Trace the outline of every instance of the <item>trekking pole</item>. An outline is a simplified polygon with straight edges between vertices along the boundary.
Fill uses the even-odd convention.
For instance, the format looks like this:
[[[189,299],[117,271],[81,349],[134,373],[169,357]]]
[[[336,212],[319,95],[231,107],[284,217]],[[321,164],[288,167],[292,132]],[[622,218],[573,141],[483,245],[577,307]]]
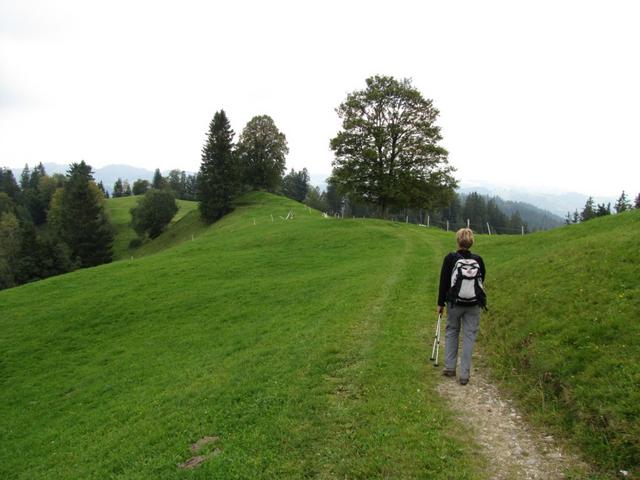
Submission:
[[[432,349],[432,352],[430,360],[434,362],[434,367],[439,365],[438,361],[439,351],[440,338],[441,328],[441,322],[442,314],[439,314],[437,319],[436,330],[434,337],[434,341]]]

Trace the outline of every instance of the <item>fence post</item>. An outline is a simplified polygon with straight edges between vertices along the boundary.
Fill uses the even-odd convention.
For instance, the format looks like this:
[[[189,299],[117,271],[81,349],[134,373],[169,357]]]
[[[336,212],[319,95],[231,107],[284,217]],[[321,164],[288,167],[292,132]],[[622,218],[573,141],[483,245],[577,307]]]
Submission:
[[[488,234],[491,235],[491,232],[489,222],[487,222],[487,224]]]
[[[467,228],[470,228],[470,219],[467,219]]]
[[[430,225],[430,217],[428,214],[427,219],[427,227],[431,226]]]
[[[408,214],[406,217],[405,223],[408,223]]]
[[[447,233],[449,230],[449,220],[447,220]]]
[[[521,234],[523,237],[524,233],[524,227],[522,224],[521,229]]]

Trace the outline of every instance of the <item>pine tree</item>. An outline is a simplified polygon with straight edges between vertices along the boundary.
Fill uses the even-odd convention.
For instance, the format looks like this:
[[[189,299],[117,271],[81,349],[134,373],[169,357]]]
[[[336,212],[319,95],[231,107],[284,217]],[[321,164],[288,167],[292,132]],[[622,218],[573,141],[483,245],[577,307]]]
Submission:
[[[126,179],[123,183],[123,196],[131,196],[132,194],[131,186],[127,180]]]
[[[21,174],[20,181],[20,186],[23,192],[29,188],[30,178],[31,176],[28,164],[25,164],[25,166]]]
[[[628,199],[627,198],[625,191],[623,190],[621,195],[616,202],[615,206],[614,207],[616,211],[616,213],[620,213],[631,209],[631,205]]]
[[[590,220],[596,216],[596,212],[594,209],[594,202],[593,197],[588,197],[584,208],[581,214],[581,220],[584,221]]]
[[[580,219],[580,215],[577,209],[576,209],[573,214],[572,223],[576,224],[580,222],[581,218]]]
[[[611,214],[611,204],[609,203],[606,205],[603,203],[597,205],[596,213],[595,214],[597,217],[609,215]]]
[[[233,138],[234,134],[224,110],[215,113],[210,124],[206,142],[202,150],[202,159],[199,176],[198,189],[199,208],[203,219],[209,222],[213,222],[232,210],[232,203],[239,191],[237,156],[233,150]]]
[[[635,203],[634,208],[639,209],[640,209],[640,193],[636,196],[635,201]]]
[[[118,178],[114,184],[112,194],[113,198],[118,198],[123,196],[123,184],[122,180],[119,176]]]
[[[62,192],[61,198],[56,211],[51,212],[52,217],[60,219],[56,223],[59,230],[59,236],[67,244],[71,251],[72,257],[82,267],[94,266],[112,261],[112,251],[111,247],[114,239],[114,233],[103,207],[104,197],[94,182],[91,171],[91,167],[83,161],[79,164],[73,163],[68,172],[68,180]]]
[[[20,189],[17,183],[12,171],[7,168],[0,168],[0,192],[6,193],[11,199],[15,201],[18,197],[20,193]]]
[[[153,179],[152,184],[152,188],[155,189],[161,189],[165,188],[166,184],[166,182],[159,169],[160,168],[156,168]]]

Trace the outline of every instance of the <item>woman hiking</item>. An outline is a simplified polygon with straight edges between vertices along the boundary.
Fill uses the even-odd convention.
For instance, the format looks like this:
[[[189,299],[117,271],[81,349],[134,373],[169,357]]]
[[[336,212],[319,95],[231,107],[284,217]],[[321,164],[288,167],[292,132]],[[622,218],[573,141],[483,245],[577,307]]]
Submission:
[[[443,375],[455,378],[458,353],[459,336],[462,328],[462,350],[460,361],[459,383],[464,386],[469,382],[472,352],[476,339],[480,321],[481,307],[486,307],[486,297],[483,284],[486,277],[485,265],[482,258],[469,250],[474,242],[473,230],[466,228],[462,228],[456,232],[457,251],[448,254],[444,259],[441,270],[437,311],[440,316],[443,312],[446,302],[447,310],[447,317],[445,333],[445,364]]]

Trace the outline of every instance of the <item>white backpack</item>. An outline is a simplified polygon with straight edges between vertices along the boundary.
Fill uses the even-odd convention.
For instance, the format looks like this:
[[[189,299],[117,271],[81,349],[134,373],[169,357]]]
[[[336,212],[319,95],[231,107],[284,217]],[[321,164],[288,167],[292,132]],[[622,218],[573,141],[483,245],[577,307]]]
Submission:
[[[457,305],[468,306],[479,305],[486,308],[486,295],[483,284],[479,263],[475,260],[471,258],[467,259],[460,257],[456,262],[452,272],[451,281],[451,285],[448,297],[449,301]]]

